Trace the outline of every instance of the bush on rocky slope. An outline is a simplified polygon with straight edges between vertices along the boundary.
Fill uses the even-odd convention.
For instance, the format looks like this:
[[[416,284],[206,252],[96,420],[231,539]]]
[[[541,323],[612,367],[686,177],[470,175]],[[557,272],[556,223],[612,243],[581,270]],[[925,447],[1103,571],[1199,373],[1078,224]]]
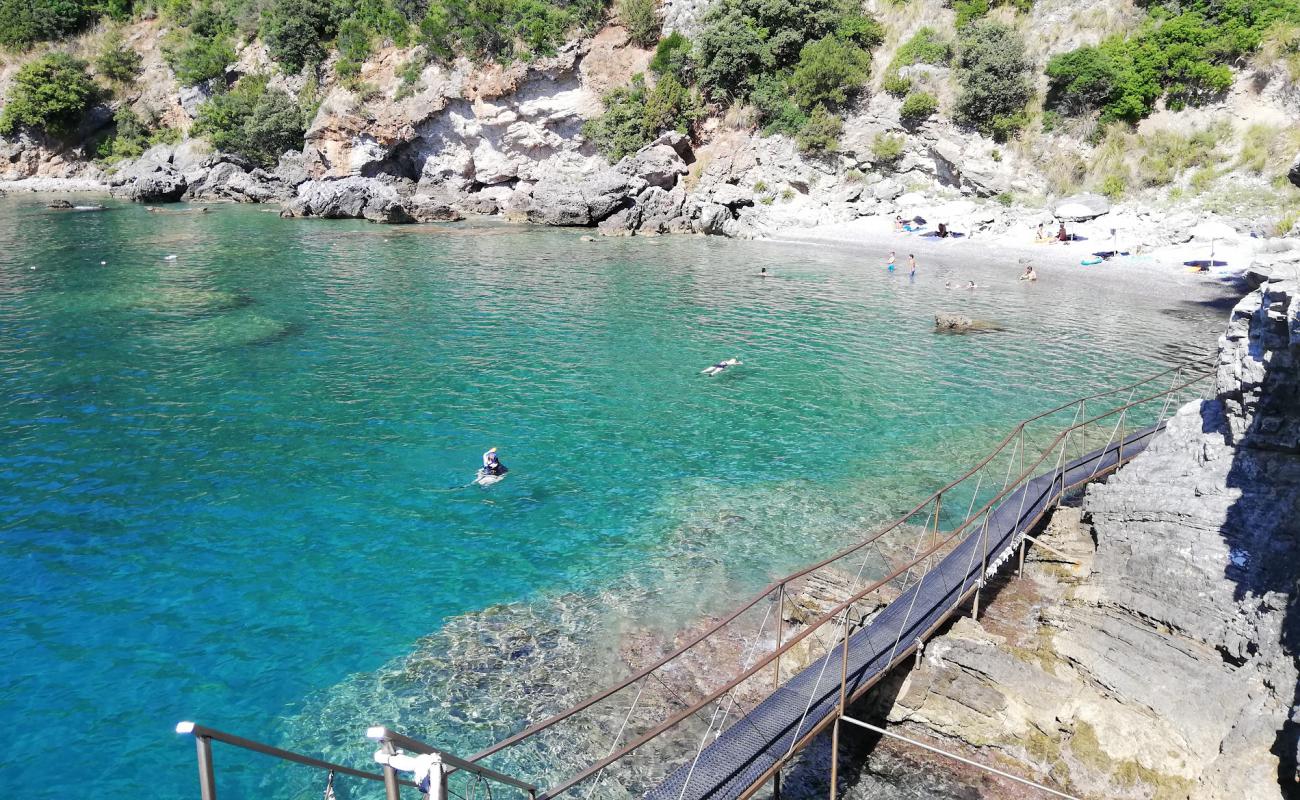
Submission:
[[[617,88],[606,94],[603,100],[606,112],[583,125],[583,134],[611,161],[616,161],[642,148],[662,133],[673,130],[688,135],[695,122],[703,113],[697,94],[670,75],[664,75],[652,89],[648,88],[643,75],[637,74],[627,87]]]
[[[41,129],[57,137],[66,137],[76,129],[89,105],[97,94],[96,88],[87,72],[87,63],[63,52],[52,52],[23,66],[18,72],[8,93],[0,118],[0,135],[9,135],[22,125]]]
[[[142,60],[141,56],[125,44],[119,31],[114,30],[105,36],[95,60],[95,67],[98,73],[109,80],[121,83],[132,83],[141,71]]]
[[[234,89],[216,95],[202,106],[192,132],[209,140],[216,149],[241,155],[260,166],[273,166],[284,151],[301,149],[305,126],[302,112],[292,98],[280,90],[267,89],[265,77],[247,76]]]
[[[1231,0],[1227,2],[1195,0],[1177,5],[1156,4],[1149,8],[1147,18],[1135,33],[1111,36],[1096,46],[1087,46],[1053,57],[1045,69],[1050,80],[1049,105],[1071,115],[1099,112],[1103,122],[1113,120],[1135,121],[1149,114],[1162,97],[1173,110],[1217,98],[1232,85],[1232,75],[1229,64],[1260,47],[1263,42],[1285,42],[1287,28],[1300,22],[1300,6],[1291,0]]]
[[[929,64],[939,66],[946,66],[952,58],[952,44],[934,29],[928,26],[921,28],[909,39],[898,47],[886,70],[883,87],[889,93],[899,97],[905,96],[912,90],[912,81],[900,75],[900,70],[917,64]]]
[[[1023,39],[1013,28],[997,22],[981,21],[966,28],[960,35],[957,52],[957,77],[960,88],[955,107],[955,121],[973,128],[1004,142],[1023,125],[1025,120],[1024,109],[1032,91],[1028,78],[1031,66],[1026,57]]]
[[[10,50],[22,50],[37,42],[58,39],[78,31],[97,16],[89,5],[79,0],[0,0],[0,46]]]
[[[627,31],[631,41],[639,46],[648,47],[655,45],[659,38],[661,26],[657,12],[655,0],[617,0],[615,6],[617,18]]]

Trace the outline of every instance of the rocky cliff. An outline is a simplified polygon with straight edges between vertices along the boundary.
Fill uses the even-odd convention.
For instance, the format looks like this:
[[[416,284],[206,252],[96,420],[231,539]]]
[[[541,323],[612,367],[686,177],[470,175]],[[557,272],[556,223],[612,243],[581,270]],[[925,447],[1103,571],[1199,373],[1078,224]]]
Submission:
[[[1298,597],[1300,574],[1300,282],[1294,273],[1268,279],[1234,309],[1221,343],[1213,397],[1181,408],[1162,437],[1106,483],[1089,487],[1081,508],[1059,510],[1044,540],[1072,558],[1034,553],[1024,579],[1005,583],[980,622],[965,618],[927,648],[924,665],[907,677],[888,718],[899,725],[975,746],[1085,797],[1260,798],[1295,796]]]
[[[404,70],[416,49],[384,47],[369,56],[353,82],[338,79],[336,53],[313,74],[282,75],[258,40],[243,42],[226,80],[250,74],[270,74],[271,85],[298,97],[315,80],[320,101],[300,152],[286,154],[279,168],[259,170],[237,157],[208,153],[192,142],[155,149],[134,163],[98,165],[88,147],[68,147],[26,133],[0,143],[0,186],[43,189],[112,186],[116,194],[141,201],[228,200],[283,203],[286,216],[362,217],[381,222],[431,221],[483,214],[557,225],[597,226],[606,234],[701,232],[749,237],[870,217],[917,216],[941,219],[960,232],[994,234],[1051,222],[1050,198],[1081,182],[1089,161],[1112,157],[1072,134],[1034,130],[1004,145],[948,121],[954,84],[948,67],[921,64],[902,68],[909,80],[938,96],[941,114],[923,122],[902,119],[899,100],[873,85],[847,110],[837,152],[806,156],[789,137],[761,135],[750,109],[716,109],[688,139],[657,142],[625,163],[609,164],[582,135],[582,124],[602,111],[601,96],[645,71],[652,52],[632,44],[623,28],[611,23],[589,38],[574,39],[549,58],[479,66],[464,60],[427,65],[414,82]],[[1191,171],[1116,208],[1098,224],[1098,231],[1118,229],[1128,246],[1148,248],[1190,241],[1209,214],[1225,219],[1219,230],[1243,238],[1294,226],[1269,178],[1235,163],[1253,127],[1268,124],[1285,131],[1300,119],[1297,83],[1284,69],[1246,66],[1229,92],[1211,104],[1187,111],[1162,111],[1138,126],[1132,148],[1148,137],[1226,125],[1214,185],[1191,183]],[[160,53],[167,26],[149,18],[128,27],[126,40],[144,59],[140,81],[89,115],[82,134],[92,136],[123,105],[184,135],[210,93],[204,86],[181,88]],[[1095,41],[1134,20],[1136,10],[1121,0],[1107,0],[1087,13],[1066,0],[1042,0],[1014,21],[1028,33],[1032,58],[1041,66],[1052,54]],[[866,3],[890,33],[876,53],[873,84],[879,84],[897,47],[925,24],[950,28],[955,12],[941,0],[919,0],[911,4]],[[706,0],[666,0],[658,10],[666,31],[696,32]],[[98,30],[70,44],[81,55],[93,53]],[[0,69],[0,91],[6,90],[18,60]],[[886,153],[881,136],[897,144]]]

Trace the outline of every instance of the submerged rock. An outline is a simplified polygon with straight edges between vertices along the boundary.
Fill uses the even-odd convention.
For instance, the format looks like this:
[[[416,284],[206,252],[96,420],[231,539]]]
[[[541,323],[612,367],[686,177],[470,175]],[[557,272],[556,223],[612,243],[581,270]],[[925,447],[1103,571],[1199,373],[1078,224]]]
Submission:
[[[972,319],[959,314],[944,312],[940,312],[935,315],[935,327],[938,332],[952,333],[987,332],[1002,331],[1006,329],[994,322]]]

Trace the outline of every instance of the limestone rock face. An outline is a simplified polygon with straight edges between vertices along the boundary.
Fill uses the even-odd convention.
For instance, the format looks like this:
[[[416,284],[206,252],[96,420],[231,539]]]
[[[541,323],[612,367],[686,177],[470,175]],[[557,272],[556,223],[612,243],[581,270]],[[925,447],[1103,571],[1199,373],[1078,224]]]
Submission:
[[[127,199],[137,202],[174,202],[180,200],[187,187],[185,176],[172,166],[169,155],[164,161],[156,154],[151,157],[152,150],[144,155],[136,164],[118,173],[110,180],[110,191],[113,196]]]
[[[285,204],[281,215],[286,217],[313,216],[325,218],[350,218],[385,219],[397,216],[393,206],[399,204],[397,188],[372,179],[351,177],[337,180],[311,180],[300,185],[295,196]]]

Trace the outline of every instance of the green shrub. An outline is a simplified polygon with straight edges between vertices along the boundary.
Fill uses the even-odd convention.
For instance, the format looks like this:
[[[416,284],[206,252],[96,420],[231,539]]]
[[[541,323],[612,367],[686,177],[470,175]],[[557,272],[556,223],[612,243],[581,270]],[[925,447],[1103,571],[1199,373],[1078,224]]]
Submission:
[[[952,44],[931,27],[922,27],[911,37],[898,48],[891,62],[891,66],[896,68],[918,64],[927,64],[943,66],[950,62],[952,55]]]
[[[1015,201],[1015,197],[1012,193],[1004,191],[995,196],[995,200],[1004,207],[1011,207]]]
[[[181,84],[191,86],[224,76],[226,68],[237,58],[232,41],[237,28],[233,17],[228,10],[205,2],[197,6],[179,5],[174,11],[179,28],[171,33],[163,42],[163,54]]]
[[[1287,27],[1300,24],[1300,6],[1289,0],[1257,0],[1250,2],[1207,0],[1190,0],[1177,6],[1150,5],[1147,18],[1132,34],[1112,36],[1098,44],[1054,56],[1047,65],[1049,84],[1048,104],[1072,115],[1098,111],[1103,121],[1140,119],[1150,113],[1162,97],[1171,109],[1202,103],[1222,95],[1232,84],[1230,64],[1264,44],[1275,32],[1284,51]]]
[[[861,48],[873,47],[883,36],[879,24],[862,12],[852,0],[718,0],[706,11],[696,45],[697,75],[700,85],[710,98],[721,101],[746,101],[762,80],[793,70],[801,60],[804,45],[832,36],[841,42]]]
[[[818,105],[809,112],[807,120],[797,135],[796,140],[801,151],[807,154],[828,153],[837,151],[842,128],[842,121],[826,109],[825,105]]]
[[[554,54],[570,28],[591,25],[600,9],[590,0],[580,0],[562,6],[541,0],[442,0],[431,5],[420,25],[420,39],[433,55],[446,59],[461,53],[474,60],[507,62],[517,58]]]
[[[985,16],[990,10],[990,0],[955,0],[953,7],[956,13],[955,26],[959,31]]]
[[[1099,192],[1113,200],[1118,200],[1127,191],[1127,176],[1117,173],[1112,173],[1103,180],[1099,187]]]
[[[1030,65],[1025,55],[1023,40],[1015,30],[1003,24],[985,21],[972,24],[962,32],[958,45],[957,78],[960,89],[956,101],[954,118],[959,122],[1003,141],[1027,122],[1023,109],[1032,92],[1028,77]]]
[[[792,201],[796,197],[796,192],[791,188],[785,188],[781,193],[781,199],[786,202]]]
[[[150,132],[147,124],[127,106],[123,106],[114,113],[114,124],[112,133],[101,142],[97,150],[97,156],[102,160],[111,163],[127,158],[139,157],[150,145]]]
[[[335,65],[335,72],[342,78],[351,78],[359,74],[362,65],[371,53],[371,33],[362,21],[354,17],[349,17],[340,24],[336,40],[339,57]]]
[[[789,85],[796,103],[807,111],[819,105],[829,109],[841,106],[869,77],[871,59],[867,51],[851,42],[828,36],[807,44],[802,48],[800,59],[789,80]]]
[[[897,97],[905,97],[912,89],[913,84],[910,78],[903,77],[898,72],[892,71],[887,73],[882,82],[882,87],[885,92]]]
[[[630,41],[642,47],[648,47],[655,44],[659,37],[661,25],[657,14],[655,0],[616,0],[615,11],[618,19],[628,33]]]
[[[75,130],[96,94],[95,86],[87,72],[87,63],[64,52],[52,52],[23,66],[16,74],[6,96],[6,102],[0,114],[0,135],[9,135],[22,125],[43,130],[55,137],[67,137]]]
[[[305,128],[302,110],[287,94],[279,90],[268,90],[264,76],[247,76],[231,91],[215,95],[201,107],[191,134],[205,137],[219,150],[237,153],[264,167],[273,166],[285,150],[300,149]]]
[[[648,144],[665,131],[674,130],[688,134],[695,122],[702,114],[698,96],[670,75],[663,77],[653,89],[648,89],[643,75],[637,73],[628,86],[614,89],[603,97],[604,113],[584,124],[582,133],[612,162],[633,153]]]
[[[262,14],[261,35],[271,58],[290,74],[299,73],[305,66],[319,64],[326,56],[325,44],[336,34],[336,23],[332,16],[328,5],[312,0],[272,0]]]
[[[905,147],[905,140],[903,136],[888,134],[882,132],[875,135],[872,142],[871,149],[874,163],[886,167],[891,167],[902,158]]]
[[[22,50],[37,42],[58,39],[80,30],[94,17],[91,6],[78,0],[0,0],[0,46],[10,50]]]
[[[683,83],[689,83],[692,65],[691,56],[692,45],[688,38],[675,31],[660,41],[649,65],[650,70],[657,76],[672,75]]]
[[[141,71],[142,58],[136,51],[125,45],[120,32],[113,30],[105,37],[95,61],[95,67],[99,74],[110,80],[122,83],[132,83]]]
[[[761,79],[750,96],[750,101],[758,113],[758,121],[765,135],[781,134],[794,137],[801,130],[807,119],[807,114],[792,100],[785,76],[768,76]]]
[[[755,182],[752,187],[752,191],[757,194],[761,194],[767,192],[768,188],[768,184],[765,181],[761,180]]]
[[[900,119],[910,123],[916,123],[928,118],[936,112],[938,104],[935,97],[925,92],[916,92],[907,96],[900,109]]]

